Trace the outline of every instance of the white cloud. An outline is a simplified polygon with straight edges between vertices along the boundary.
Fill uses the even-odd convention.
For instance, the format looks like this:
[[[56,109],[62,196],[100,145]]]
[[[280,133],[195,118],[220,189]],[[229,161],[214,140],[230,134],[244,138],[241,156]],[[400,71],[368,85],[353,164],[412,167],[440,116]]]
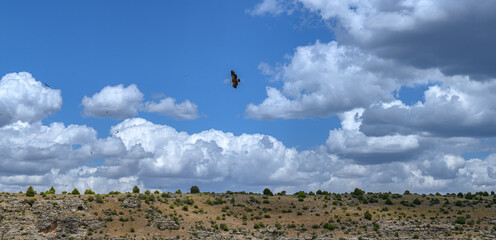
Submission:
[[[218,191],[235,190],[260,191],[264,188],[292,191],[321,189],[336,192],[352,191],[356,187],[371,191],[403,191],[407,189],[418,192],[433,191],[460,191],[487,190],[496,186],[496,179],[493,174],[496,164],[494,155],[490,155],[486,160],[474,159],[465,161],[452,150],[476,144],[472,142],[436,139],[431,142],[444,142],[445,147],[441,147],[432,154],[425,148],[410,161],[376,162],[369,164],[363,161],[356,165],[355,159],[339,158],[340,152],[331,153],[323,146],[312,150],[302,151],[286,147],[279,141],[271,136],[259,134],[243,134],[238,136],[214,129],[192,134],[179,132],[167,125],[155,124],[144,119],[135,118],[124,121],[111,128],[110,132],[120,131],[105,139],[98,139],[94,130],[84,126],[73,125],[65,126],[61,123],[54,123],[49,126],[18,122],[0,128],[0,133],[3,137],[0,141],[0,186],[7,191],[25,190],[31,184],[38,191],[45,191],[52,185],[59,191],[70,191],[75,187],[81,191],[92,189],[98,192],[106,192],[116,190],[123,192],[130,191],[135,184],[144,189],[159,189],[167,191],[174,191],[179,188],[186,191],[193,185],[198,185],[205,191]],[[360,110],[343,114],[343,131],[357,130]],[[365,141],[364,148],[373,153],[388,154],[383,145]],[[89,166],[94,158],[104,158],[103,166]],[[362,152],[348,144],[341,152],[350,153]],[[453,185],[462,186],[454,190]],[[399,149],[407,151],[409,147]]]
[[[122,84],[115,86],[106,86],[99,92],[90,97],[85,96],[82,101],[82,104],[84,108],[83,114],[86,116],[91,116],[104,118],[109,117],[119,119],[125,119],[137,115],[139,111],[151,112],[171,116],[177,119],[186,120],[197,119],[199,116],[196,104],[186,100],[177,104],[175,99],[170,97],[164,98],[158,102],[150,101],[143,104],[143,95],[136,85],[132,84],[125,88]]]
[[[326,142],[329,152],[345,157],[351,158],[359,162],[373,164],[378,162],[399,161],[405,161],[410,160],[407,155],[416,156],[419,152],[419,138],[415,135],[401,135],[397,134],[378,137],[371,137],[366,135],[359,131],[361,123],[361,117],[364,109],[356,109],[339,115],[341,120],[342,129],[335,129],[330,131],[329,137]]]
[[[91,116],[104,118],[107,117],[111,117],[119,119],[125,119],[137,115],[143,99],[143,95],[134,83],[126,87],[121,84],[114,86],[105,86],[100,92],[96,93],[91,97],[84,96],[82,103],[84,110],[83,112],[85,116]]]
[[[496,81],[476,82],[467,78],[457,77],[453,77],[445,80],[443,85],[435,85],[428,88],[424,94],[425,102],[417,104],[413,106],[406,106],[403,104],[397,104],[393,106],[387,106],[379,104],[367,109],[363,114],[363,123],[360,129],[364,134],[377,136],[393,134],[397,133],[402,134],[417,134],[453,137],[451,136],[487,137],[496,136],[496,124],[494,120],[496,117],[496,96],[493,94],[496,89]]]
[[[17,121],[34,122],[39,121],[60,109],[62,105],[61,90],[52,89],[43,85],[43,83],[35,80],[32,75],[26,72],[21,72],[19,73],[11,73],[3,76],[0,82],[0,127]]]
[[[174,103],[177,101],[174,98],[168,97],[167,98],[161,99],[159,103],[153,102],[147,102],[144,107],[144,111],[148,112],[152,112],[161,114],[171,116],[178,119],[185,119],[190,120],[195,119],[199,117],[198,110],[197,111],[198,106],[188,100],[186,100],[178,104]]]
[[[247,12],[253,15],[260,15],[267,14],[278,15],[285,12],[291,13],[291,8],[284,3],[289,3],[282,0],[264,0],[256,5],[256,6],[249,10]]]
[[[412,85],[432,81],[441,76],[437,70],[420,70],[379,58],[373,55],[364,53],[360,49],[350,46],[341,45],[334,41],[326,44],[318,42],[312,45],[297,47],[289,64],[283,66],[280,71],[275,75],[283,81],[282,90],[267,86],[267,97],[260,105],[249,104],[245,110],[248,117],[257,119],[294,118],[302,118],[310,116],[317,116],[326,117],[330,115],[362,107],[367,107],[379,101],[390,101],[394,99],[391,93],[403,85]]]
[[[351,0],[338,1],[318,0],[297,0],[303,8],[319,15],[325,21],[329,21],[336,39],[342,44],[349,44],[358,46],[363,50],[387,59],[393,59],[420,68],[437,68],[447,75],[469,75],[473,79],[496,78],[496,69],[490,64],[496,60],[494,38],[496,31],[494,27],[496,6],[496,2],[489,0],[481,0],[475,4],[471,1],[427,0],[402,0],[398,1],[382,0],[365,0],[361,1]],[[257,6],[269,6],[265,8],[257,7],[258,15],[265,13],[274,13],[273,0],[266,0]],[[278,9],[284,8],[299,9],[293,1],[278,1]]]

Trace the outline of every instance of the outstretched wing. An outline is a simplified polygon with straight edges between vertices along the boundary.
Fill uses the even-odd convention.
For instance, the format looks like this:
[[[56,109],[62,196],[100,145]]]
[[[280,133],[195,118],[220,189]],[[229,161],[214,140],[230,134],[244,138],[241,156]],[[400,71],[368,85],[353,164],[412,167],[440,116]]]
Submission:
[[[236,81],[237,80],[237,76],[235,72],[232,70],[231,71],[231,76],[233,81]]]

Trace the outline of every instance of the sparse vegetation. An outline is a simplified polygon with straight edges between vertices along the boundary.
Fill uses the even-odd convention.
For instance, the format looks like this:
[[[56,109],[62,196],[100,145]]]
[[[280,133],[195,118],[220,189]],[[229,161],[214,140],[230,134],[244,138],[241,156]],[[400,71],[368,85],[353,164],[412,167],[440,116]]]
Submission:
[[[453,236],[465,239],[483,234],[489,239],[496,237],[496,227],[491,221],[490,217],[496,214],[493,206],[486,207],[496,199],[488,193],[480,192],[473,194],[471,200],[465,199],[468,193],[459,198],[457,194],[422,194],[410,193],[406,195],[394,193],[378,193],[366,192],[358,188],[349,193],[331,193],[317,189],[316,193],[300,191],[290,195],[281,192],[274,196],[268,187],[260,194],[240,192],[212,193],[196,193],[192,186],[191,193],[162,193],[146,191],[142,193],[122,193],[115,191],[108,194],[94,194],[89,188],[85,192],[85,198],[72,195],[51,195],[51,189],[27,199],[30,206],[39,201],[47,201],[54,209],[64,209],[63,198],[74,198],[84,202],[84,206],[77,206],[72,214],[84,218],[95,218],[106,227],[86,231],[88,236],[106,239],[106,235],[117,238],[127,235],[134,239],[160,239],[164,238],[197,239],[203,234],[215,235],[220,234],[240,234],[262,239],[269,238],[266,231],[272,231],[273,236],[286,236],[295,238],[315,238],[319,236],[331,236],[335,239],[349,238],[372,239],[393,237],[400,238],[438,239]],[[411,230],[412,223],[420,228]],[[24,210],[26,215],[30,211],[29,207]],[[436,228],[428,227],[435,224]],[[31,188],[27,192],[35,191]]]

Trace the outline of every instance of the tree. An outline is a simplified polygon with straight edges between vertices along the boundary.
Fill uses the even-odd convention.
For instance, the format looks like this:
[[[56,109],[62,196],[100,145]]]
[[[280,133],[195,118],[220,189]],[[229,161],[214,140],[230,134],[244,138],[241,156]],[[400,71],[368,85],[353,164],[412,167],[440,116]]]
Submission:
[[[80,195],[80,193],[76,187],[72,192],[71,194],[74,195]]]
[[[56,192],[53,186],[50,188],[51,189],[46,192],[48,194],[55,194]]]
[[[139,190],[138,186],[135,185],[133,188],[133,193],[139,193],[140,192],[140,188]]]
[[[85,195],[89,195],[94,194],[96,193],[94,192],[90,189],[86,189],[84,193]]]
[[[33,197],[36,193],[32,187],[33,186],[29,186],[28,190],[26,192],[26,196],[31,197]]]
[[[199,187],[195,185],[196,186],[192,186],[190,190],[190,193],[200,193],[200,191]]]
[[[469,193],[465,194],[465,199],[473,199],[473,194],[472,196],[471,192],[467,192]]]
[[[411,194],[409,190],[405,190],[404,195],[410,195]]]
[[[263,191],[263,195],[273,196],[273,194],[269,188],[265,188]]]

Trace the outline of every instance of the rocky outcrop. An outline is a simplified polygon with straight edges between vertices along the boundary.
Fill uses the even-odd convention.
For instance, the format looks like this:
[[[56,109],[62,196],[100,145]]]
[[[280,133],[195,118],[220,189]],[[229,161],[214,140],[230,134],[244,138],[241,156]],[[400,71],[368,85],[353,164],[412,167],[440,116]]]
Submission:
[[[0,199],[0,239],[65,239],[70,238],[77,239],[81,239],[87,236],[89,230],[96,230],[102,228],[105,223],[92,216],[87,216],[88,208],[84,202],[78,197],[69,196],[58,199],[24,198],[6,195],[2,195]]]
[[[137,208],[141,206],[141,200],[138,199],[133,197],[129,197],[125,199],[121,205],[121,207],[126,208]]]

